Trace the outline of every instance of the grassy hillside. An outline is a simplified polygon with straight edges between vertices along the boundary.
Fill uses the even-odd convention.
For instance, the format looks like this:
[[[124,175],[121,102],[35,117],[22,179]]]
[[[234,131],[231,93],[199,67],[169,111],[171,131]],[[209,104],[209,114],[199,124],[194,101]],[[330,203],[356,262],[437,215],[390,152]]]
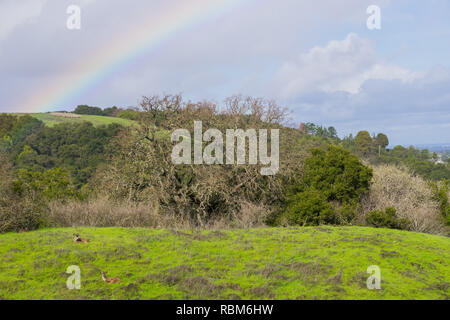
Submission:
[[[30,115],[44,122],[47,126],[51,127],[57,124],[64,122],[81,122],[86,121],[91,122],[94,126],[107,125],[112,123],[116,123],[120,124],[124,126],[129,126],[136,122],[131,120],[114,117],[99,116],[91,115],[79,115],[79,117],[75,118],[64,117],[50,114],[51,113],[35,113]]]
[[[276,228],[222,231],[173,231],[144,229],[98,228],[50,229],[26,233],[12,233],[0,235],[0,298],[9,299],[252,299],[448,299],[450,295],[450,238],[401,231],[355,227],[310,227],[306,228]],[[382,290],[370,290],[366,289],[367,269],[371,265],[377,265],[381,268]],[[65,272],[69,265],[78,265],[81,269],[81,290],[68,290],[65,285],[68,276]],[[122,278],[120,284],[105,284],[100,278],[100,270],[107,271],[109,276]],[[74,244],[71,237],[75,231],[92,241],[87,244]]]

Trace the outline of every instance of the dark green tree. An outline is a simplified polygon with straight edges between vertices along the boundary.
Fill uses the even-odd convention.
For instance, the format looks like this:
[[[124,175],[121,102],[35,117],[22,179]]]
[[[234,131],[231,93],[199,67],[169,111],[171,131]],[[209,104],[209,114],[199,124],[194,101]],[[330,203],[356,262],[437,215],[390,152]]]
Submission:
[[[361,163],[357,157],[341,147],[330,145],[327,150],[317,149],[312,149],[312,156],[305,161],[304,174],[300,181],[293,186],[289,198],[287,207],[284,215],[288,220],[297,224],[317,224],[343,222],[338,212],[340,210],[331,209],[331,203],[336,203],[345,208],[345,214],[347,222],[351,221],[354,216],[350,212],[357,212],[353,208],[358,205],[360,199],[363,194],[368,191],[370,182],[372,177],[372,170]]]
[[[337,138],[338,137],[337,132],[337,130],[332,126],[331,125],[328,129],[329,137],[333,138]]]
[[[322,149],[316,149],[312,150],[312,156],[305,161],[305,173],[302,182],[301,189],[305,190],[309,188],[314,188],[324,193],[328,201],[338,201],[342,203],[350,202],[355,199],[359,199],[362,194],[368,190],[372,175],[372,170],[361,163],[357,157],[341,147],[330,145],[326,151]]]
[[[324,194],[314,189],[309,189],[294,195],[291,199],[291,203],[288,207],[285,213],[289,223],[295,225],[314,226],[324,224],[333,224],[336,222],[336,218],[334,210],[330,203],[328,203]]]
[[[15,174],[16,178],[14,181],[14,191],[22,197],[26,197],[34,201],[39,201],[44,199],[49,200],[64,199],[76,197],[77,193],[69,174],[66,170],[59,168],[53,168],[43,172],[33,171],[22,169],[18,170]]]
[[[378,228],[383,228],[400,229],[404,230],[409,228],[410,221],[406,219],[398,217],[396,211],[396,209],[392,207],[388,207],[383,211],[372,211],[366,214],[366,221],[368,225]]]
[[[377,145],[380,146],[383,150],[389,145],[389,141],[387,135],[383,134],[384,133],[379,133],[376,138]]]
[[[368,155],[372,152],[373,140],[368,131],[360,131],[355,138],[355,144],[358,152],[359,152],[363,155]]]
[[[100,116],[104,115],[103,111],[101,108],[97,107],[93,107],[86,105],[78,105],[76,109],[74,111],[75,114],[94,115],[100,115]]]

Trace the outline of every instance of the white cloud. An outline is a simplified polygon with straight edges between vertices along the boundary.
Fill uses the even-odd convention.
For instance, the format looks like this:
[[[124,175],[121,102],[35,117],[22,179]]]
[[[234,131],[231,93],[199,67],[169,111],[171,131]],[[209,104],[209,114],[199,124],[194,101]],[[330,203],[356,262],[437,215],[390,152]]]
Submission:
[[[287,99],[294,98],[298,95],[310,91],[314,91],[318,90],[326,92],[335,92],[342,91],[354,94],[358,93],[365,82],[372,79],[381,80],[399,80],[407,82],[417,78],[418,74],[403,68],[378,60],[375,51],[373,44],[368,40],[351,33],[343,41],[330,41],[326,47],[315,47],[306,53],[300,54],[296,60],[285,62],[277,73],[275,80],[276,86],[278,88],[282,98]]]

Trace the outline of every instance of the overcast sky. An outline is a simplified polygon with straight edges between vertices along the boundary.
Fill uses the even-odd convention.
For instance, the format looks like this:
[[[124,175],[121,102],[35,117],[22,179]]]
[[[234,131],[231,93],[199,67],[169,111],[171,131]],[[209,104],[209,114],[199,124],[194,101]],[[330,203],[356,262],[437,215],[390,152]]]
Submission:
[[[446,0],[245,0],[213,17],[205,17],[164,39],[159,45],[137,56],[130,62],[68,98],[49,108],[55,110],[72,110],[78,103],[103,107],[136,105],[142,95],[182,92],[187,99],[212,99],[220,103],[225,97],[238,93],[275,99],[292,110],[295,122],[312,122],[327,126],[335,126],[341,136],[361,130],[387,133],[392,145],[403,144],[450,143],[450,1]],[[36,0],[0,0],[0,112],[25,112],[30,110],[30,98],[60,79],[69,79],[88,70],[76,70],[71,66],[81,64],[95,53],[101,56],[117,38],[135,31],[137,27],[186,4],[188,0]],[[68,30],[66,8],[72,4],[81,6],[81,30]],[[369,30],[365,24],[369,16],[365,11],[370,4],[381,7],[381,30]]]

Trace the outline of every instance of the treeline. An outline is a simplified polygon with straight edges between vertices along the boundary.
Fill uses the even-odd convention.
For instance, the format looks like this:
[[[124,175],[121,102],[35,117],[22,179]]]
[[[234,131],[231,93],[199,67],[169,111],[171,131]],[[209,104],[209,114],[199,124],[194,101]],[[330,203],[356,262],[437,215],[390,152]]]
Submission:
[[[135,108],[131,108],[125,109],[114,106],[109,108],[102,109],[99,107],[84,105],[79,105],[72,113],[83,115],[93,115],[102,116],[117,117],[132,120],[138,120],[140,115],[139,110]]]
[[[432,153],[426,149],[421,150],[411,146],[408,148],[398,145],[391,149],[387,149],[389,142],[388,135],[381,133],[370,135],[368,131],[360,131],[355,137],[351,134],[340,140],[334,127],[328,127],[328,128],[310,123],[301,123],[299,128],[300,132],[319,138],[327,144],[336,144],[341,146],[374,165],[389,164],[408,167],[412,172],[428,180],[435,181],[450,180],[450,163],[447,158],[443,156],[444,163],[437,163],[438,157],[436,153]]]
[[[442,163],[436,163],[437,157],[436,153],[431,153],[426,149],[421,150],[411,146],[408,148],[398,145],[391,149],[386,149],[389,143],[388,137],[382,133],[371,137],[367,131],[360,131],[354,139],[350,136],[344,139],[343,143],[346,147],[371,163],[375,165],[384,164],[403,165],[407,167],[413,172],[421,176],[427,180],[437,181],[445,179],[450,181],[450,168],[448,164]]]

